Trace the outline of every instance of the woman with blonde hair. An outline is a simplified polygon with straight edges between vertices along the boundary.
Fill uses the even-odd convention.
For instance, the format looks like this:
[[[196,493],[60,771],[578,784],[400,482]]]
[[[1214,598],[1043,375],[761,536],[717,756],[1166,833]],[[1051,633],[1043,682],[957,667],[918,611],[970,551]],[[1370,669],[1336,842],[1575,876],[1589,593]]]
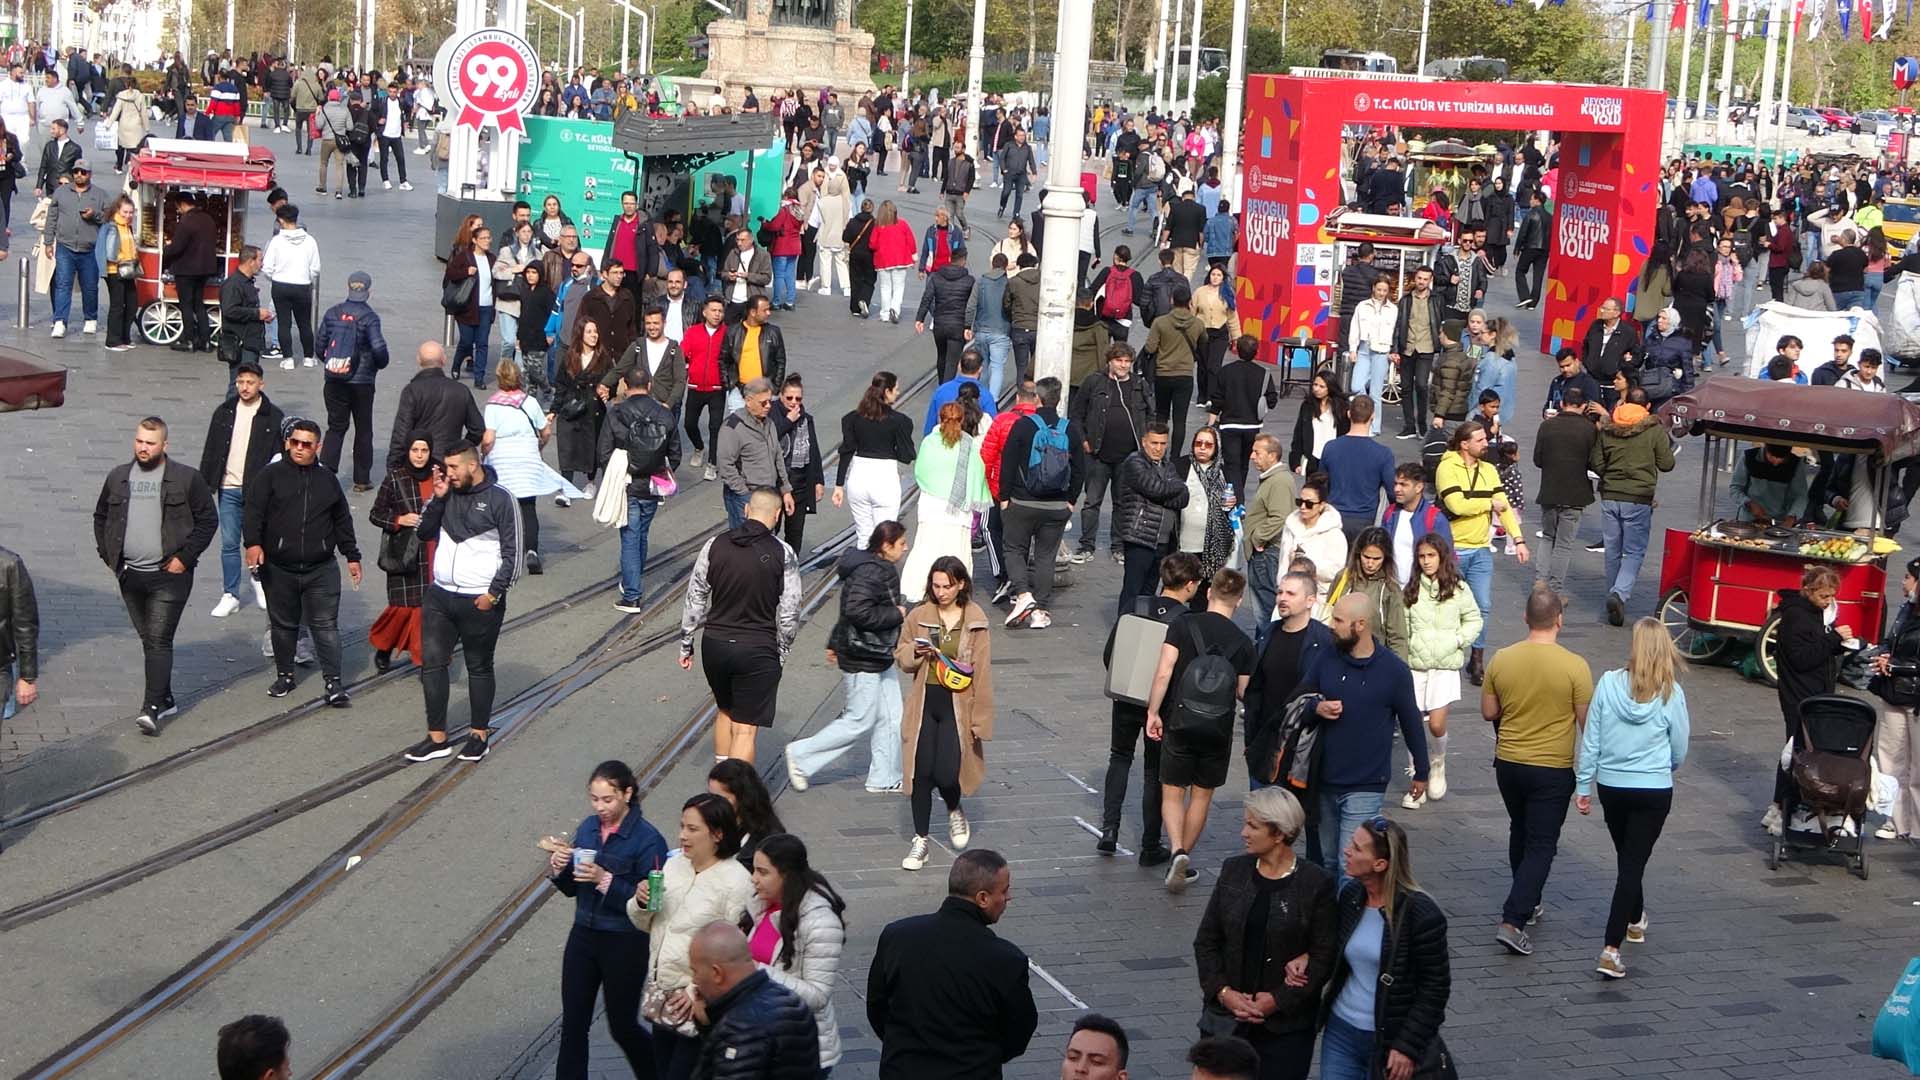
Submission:
[[[1576,769],[1576,809],[1583,815],[1590,814],[1596,781],[1606,824],[1616,850],[1617,876],[1597,971],[1607,978],[1623,978],[1627,972],[1620,953],[1622,941],[1644,943],[1648,920],[1644,907],[1643,874],[1672,805],[1672,774],[1685,760],[1690,727],[1685,695],[1676,678],[1686,670],[1665,627],[1656,619],[1644,616],[1634,624],[1627,666],[1607,672],[1596,682],[1580,744]]]
[[[486,425],[496,436],[485,458],[485,465],[494,472],[499,485],[516,498],[520,509],[522,541],[527,574],[542,574],[543,570],[539,549],[540,534],[537,507],[539,496],[557,494],[569,499],[585,497],[583,492],[545,462],[541,452],[554,433],[555,421],[525,389],[523,372],[513,360],[501,360],[495,367],[496,390],[489,398],[483,410]]]
[[[900,579],[908,604],[921,601],[931,568],[941,556],[950,556],[964,563],[971,562],[971,531],[974,514],[991,505],[977,439],[964,429],[965,410],[958,401],[949,401],[940,408],[937,427],[921,441],[914,463],[915,480],[921,492],[916,533]]]

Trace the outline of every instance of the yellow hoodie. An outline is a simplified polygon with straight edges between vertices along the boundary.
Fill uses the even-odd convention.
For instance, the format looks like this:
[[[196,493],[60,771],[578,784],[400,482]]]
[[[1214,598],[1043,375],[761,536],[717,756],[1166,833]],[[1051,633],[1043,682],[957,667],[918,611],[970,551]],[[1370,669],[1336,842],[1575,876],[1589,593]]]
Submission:
[[[1508,503],[1496,467],[1484,461],[1475,462],[1471,470],[1458,450],[1450,450],[1443,455],[1435,471],[1435,483],[1442,509],[1449,519],[1456,550],[1483,549],[1489,546],[1490,523],[1495,512],[1500,514],[1503,527],[1518,542],[1523,542],[1524,535],[1519,522]]]

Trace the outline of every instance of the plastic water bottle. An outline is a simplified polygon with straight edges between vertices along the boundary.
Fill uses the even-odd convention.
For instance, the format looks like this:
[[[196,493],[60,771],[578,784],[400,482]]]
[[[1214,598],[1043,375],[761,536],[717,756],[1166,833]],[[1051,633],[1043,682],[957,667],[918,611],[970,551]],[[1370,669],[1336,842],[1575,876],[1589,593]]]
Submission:
[[[1235,504],[1229,513],[1230,520],[1236,533],[1241,530],[1241,522],[1245,512],[1244,505],[1239,502],[1236,495],[1234,486],[1230,483],[1226,485],[1225,492],[1228,497],[1235,498]]]

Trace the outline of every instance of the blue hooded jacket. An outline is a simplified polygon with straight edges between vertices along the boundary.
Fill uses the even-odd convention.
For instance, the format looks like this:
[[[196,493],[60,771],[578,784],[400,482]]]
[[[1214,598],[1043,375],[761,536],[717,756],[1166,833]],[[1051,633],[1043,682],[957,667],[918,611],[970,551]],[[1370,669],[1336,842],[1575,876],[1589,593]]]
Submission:
[[[1600,784],[1616,788],[1656,789],[1672,787],[1672,774],[1685,760],[1690,731],[1689,715],[1683,688],[1676,684],[1669,698],[1643,702],[1633,699],[1629,674],[1622,668],[1605,672],[1596,683],[1579,749],[1576,770],[1576,794],[1591,795],[1596,777]]]

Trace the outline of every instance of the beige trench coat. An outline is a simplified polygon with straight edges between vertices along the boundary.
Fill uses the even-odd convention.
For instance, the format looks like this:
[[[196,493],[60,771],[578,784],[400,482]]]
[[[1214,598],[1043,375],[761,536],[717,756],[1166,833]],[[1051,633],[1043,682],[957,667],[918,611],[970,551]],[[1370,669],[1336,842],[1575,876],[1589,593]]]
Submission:
[[[977,604],[969,603],[961,620],[965,635],[957,659],[973,666],[974,678],[969,690],[954,695],[955,713],[961,739],[960,785],[963,794],[973,794],[985,778],[984,743],[991,740],[993,731],[993,701],[991,659],[991,639],[986,615]],[[913,680],[904,695],[902,723],[904,787],[911,791],[915,754],[931,666],[915,655],[914,638],[925,636],[923,626],[940,624],[937,606],[928,600],[910,610],[903,624],[895,655],[899,670]]]

